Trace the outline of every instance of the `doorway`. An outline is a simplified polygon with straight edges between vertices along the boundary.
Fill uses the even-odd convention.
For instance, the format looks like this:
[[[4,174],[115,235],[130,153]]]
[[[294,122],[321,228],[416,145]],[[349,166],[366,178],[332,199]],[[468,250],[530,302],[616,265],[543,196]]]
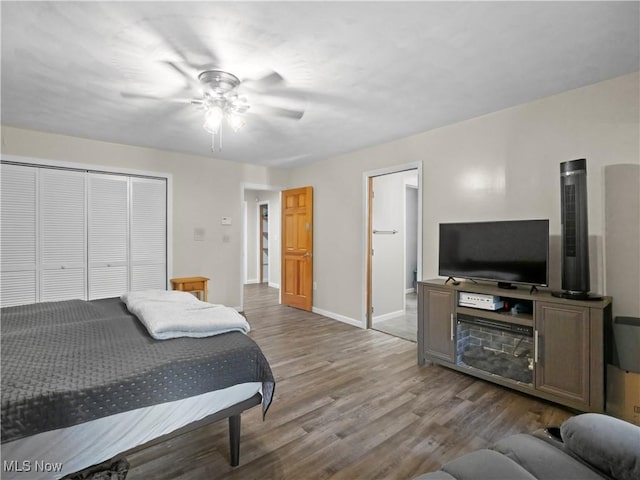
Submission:
[[[241,292],[242,298],[241,305],[244,306],[244,286],[254,284],[261,284],[272,289],[277,289],[279,298],[281,271],[281,252],[280,230],[281,226],[280,213],[280,195],[281,187],[263,185],[245,184],[242,190],[242,237],[242,272],[241,279],[242,285]]]
[[[269,253],[270,249],[269,234],[269,202],[258,203],[258,231],[259,243],[257,256],[259,275],[259,283],[268,283],[269,279],[269,262],[270,258]]]
[[[369,172],[367,179],[367,256],[367,327],[415,342],[417,338],[417,307],[416,282],[420,277],[421,265],[421,205],[420,166],[375,172]]]
[[[292,189],[276,186],[243,183],[241,187],[242,222],[241,237],[242,252],[241,259],[241,293],[240,310],[244,309],[245,285],[257,284],[276,291],[280,303],[311,311],[312,305],[312,294],[311,290],[313,261],[312,238],[313,230],[312,187]],[[299,305],[295,303],[302,300],[306,303]]]

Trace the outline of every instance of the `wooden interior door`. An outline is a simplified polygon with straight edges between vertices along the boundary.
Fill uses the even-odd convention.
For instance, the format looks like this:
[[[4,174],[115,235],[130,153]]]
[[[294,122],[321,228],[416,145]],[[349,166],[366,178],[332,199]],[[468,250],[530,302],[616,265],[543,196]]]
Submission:
[[[294,189],[282,191],[282,287],[281,296],[282,304],[310,311],[312,307],[313,275],[313,191],[312,187],[303,187]]]

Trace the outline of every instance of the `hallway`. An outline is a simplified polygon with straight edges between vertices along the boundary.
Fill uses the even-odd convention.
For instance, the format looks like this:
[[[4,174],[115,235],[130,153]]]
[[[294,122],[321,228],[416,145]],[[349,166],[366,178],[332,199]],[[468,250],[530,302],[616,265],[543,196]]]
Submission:
[[[406,295],[406,309],[404,315],[386,320],[375,322],[373,328],[378,331],[402,338],[413,342],[417,342],[417,293],[413,292]]]

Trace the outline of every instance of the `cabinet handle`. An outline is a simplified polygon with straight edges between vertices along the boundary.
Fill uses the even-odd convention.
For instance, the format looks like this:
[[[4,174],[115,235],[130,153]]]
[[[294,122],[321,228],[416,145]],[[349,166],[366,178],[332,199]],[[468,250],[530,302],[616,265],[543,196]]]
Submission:
[[[538,363],[539,342],[539,335],[537,330],[535,330],[534,333],[534,363]]]
[[[455,314],[451,313],[450,318],[450,340],[453,341],[454,339],[454,315]]]

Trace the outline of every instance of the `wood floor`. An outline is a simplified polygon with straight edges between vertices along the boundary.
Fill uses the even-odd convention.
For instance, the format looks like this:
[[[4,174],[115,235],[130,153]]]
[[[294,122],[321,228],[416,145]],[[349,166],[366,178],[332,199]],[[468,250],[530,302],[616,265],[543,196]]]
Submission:
[[[153,479],[279,479],[302,480],[325,479],[410,479],[421,473],[438,469],[443,463],[459,455],[488,445],[509,434],[532,431],[543,426],[558,425],[573,414],[563,408],[438,366],[417,367],[415,343],[372,330],[363,330],[317,315],[277,305],[277,290],[261,285],[250,285],[245,291],[245,313],[252,327],[251,335],[262,348],[272,367],[277,382],[273,404],[263,422],[259,406],[243,414],[240,466],[233,468],[229,466],[227,421],[216,423],[128,456],[131,467],[128,480]]]

